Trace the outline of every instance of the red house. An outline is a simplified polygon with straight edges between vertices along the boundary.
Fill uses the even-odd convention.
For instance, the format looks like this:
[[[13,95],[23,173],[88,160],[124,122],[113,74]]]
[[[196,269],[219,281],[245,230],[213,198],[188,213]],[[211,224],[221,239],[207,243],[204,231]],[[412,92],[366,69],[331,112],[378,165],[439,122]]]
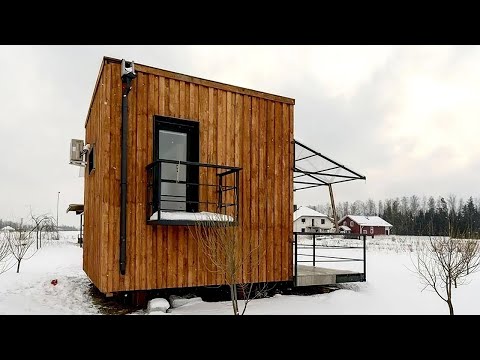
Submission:
[[[339,226],[346,226],[350,228],[352,233],[358,233],[372,235],[390,235],[391,229],[393,225],[387,222],[378,216],[367,216],[345,215],[339,222]]]

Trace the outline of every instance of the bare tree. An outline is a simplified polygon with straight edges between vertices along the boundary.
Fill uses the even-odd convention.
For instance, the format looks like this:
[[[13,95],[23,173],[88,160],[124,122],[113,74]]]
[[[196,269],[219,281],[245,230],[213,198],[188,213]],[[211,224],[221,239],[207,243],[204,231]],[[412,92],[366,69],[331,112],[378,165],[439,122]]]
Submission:
[[[408,209],[408,200],[406,196],[403,196],[400,201],[400,211],[402,215],[405,215],[407,213]]]
[[[364,215],[367,215],[371,216],[376,215],[376,205],[373,199],[369,198],[367,201],[367,213]]]
[[[30,217],[32,220],[34,224],[34,228],[36,237],[36,249],[39,249],[42,245],[42,233],[47,230],[50,225],[54,223],[54,221],[55,221],[53,217],[48,215],[49,214],[43,214],[37,215],[33,214],[32,210],[30,208]]]
[[[420,201],[418,196],[416,195],[412,195],[410,198],[410,209],[412,213],[413,217],[417,215],[420,208]]]
[[[468,275],[478,270],[480,265],[480,246],[478,240],[466,239],[453,239],[449,237],[432,237],[424,245],[418,249],[417,260],[414,264],[415,269],[425,287],[423,288],[431,287],[440,298],[448,304],[450,315],[454,315],[454,310],[452,300],[452,284],[455,288],[459,285],[464,284]]]
[[[457,198],[455,194],[450,193],[447,198],[447,202],[449,210],[450,210],[450,214],[454,214],[456,213],[457,205],[456,207],[457,202]]]
[[[42,245],[42,239],[47,240],[57,239],[56,238],[56,234],[57,236],[56,229],[56,224],[55,220],[51,215],[47,220],[41,223],[40,238],[40,248]]]
[[[33,235],[35,228],[28,230],[22,225],[15,231],[7,232],[6,237],[7,241],[9,250],[12,256],[16,259],[17,265],[17,273],[19,273],[20,267],[22,260],[26,260],[30,258],[35,254],[37,250],[27,256],[28,251],[34,243],[35,239]]]
[[[11,260],[12,258],[9,246],[7,239],[7,231],[2,231],[4,232],[0,232],[0,274],[10,269],[11,267]]]
[[[365,201],[359,201],[360,203],[361,215],[368,215],[368,209],[367,202]]]
[[[384,212],[384,208],[383,203],[380,199],[378,202],[378,216],[383,216]]]
[[[246,254],[242,254],[242,243],[238,238],[238,227],[232,222],[225,219],[226,215],[213,214],[207,216],[206,220],[197,221],[195,225],[189,228],[193,236],[201,245],[203,253],[211,264],[205,264],[208,271],[221,274],[225,282],[230,288],[231,301],[234,315],[239,315],[240,313],[238,302],[238,289],[242,290],[244,301],[244,307],[241,314],[244,314],[252,293],[253,284],[242,282],[242,268],[249,266],[246,270],[249,276],[252,269],[258,265],[259,254],[258,247],[252,249]],[[255,297],[259,296],[259,291],[256,291]]]
[[[350,207],[351,215],[361,215],[363,214],[360,214],[362,205],[361,202],[362,201],[357,200],[353,202]]]
[[[343,212],[342,217],[348,215],[349,215],[349,211],[350,207],[348,201],[345,201],[343,204]]]

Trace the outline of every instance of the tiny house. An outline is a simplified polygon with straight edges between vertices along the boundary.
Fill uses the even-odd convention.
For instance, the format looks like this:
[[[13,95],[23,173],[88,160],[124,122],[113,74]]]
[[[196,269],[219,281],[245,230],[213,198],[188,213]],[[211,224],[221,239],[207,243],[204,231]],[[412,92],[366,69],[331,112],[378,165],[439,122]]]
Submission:
[[[85,123],[85,151],[83,269],[101,293],[110,294],[129,291],[220,285],[224,283],[221,275],[207,270],[207,260],[188,228],[206,214],[221,214],[226,221],[234,221],[239,228],[243,251],[246,255],[253,248],[260,248],[260,257],[252,269],[246,263],[242,273],[242,282],[269,282],[292,281],[293,275],[291,235],[293,231],[293,147],[294,99],[239,87],[111,58],[104,57],[102,61]]]

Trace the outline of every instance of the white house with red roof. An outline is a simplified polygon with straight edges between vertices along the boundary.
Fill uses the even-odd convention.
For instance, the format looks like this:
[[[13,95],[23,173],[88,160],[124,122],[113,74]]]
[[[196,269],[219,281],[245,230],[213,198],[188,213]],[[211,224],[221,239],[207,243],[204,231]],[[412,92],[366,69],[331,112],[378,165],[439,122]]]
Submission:
[[[326,215],[312,209],[308,207],[300,206],[293,214],[294,228],[294,232],[330,232],[334,226],[332,219]]]

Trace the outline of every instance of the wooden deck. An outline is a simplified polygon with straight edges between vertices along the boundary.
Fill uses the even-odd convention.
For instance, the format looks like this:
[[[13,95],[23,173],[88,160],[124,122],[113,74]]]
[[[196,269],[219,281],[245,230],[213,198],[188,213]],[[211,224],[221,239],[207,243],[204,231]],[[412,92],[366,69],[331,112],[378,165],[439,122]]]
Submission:
[[[298,275],[295,286],[303,286],[326,285],[331,285],[339,283],[366,281],[363,273],[356,272],[347,270],[340,270],[317,267],[310,266],[304,265],[298,265]]]

